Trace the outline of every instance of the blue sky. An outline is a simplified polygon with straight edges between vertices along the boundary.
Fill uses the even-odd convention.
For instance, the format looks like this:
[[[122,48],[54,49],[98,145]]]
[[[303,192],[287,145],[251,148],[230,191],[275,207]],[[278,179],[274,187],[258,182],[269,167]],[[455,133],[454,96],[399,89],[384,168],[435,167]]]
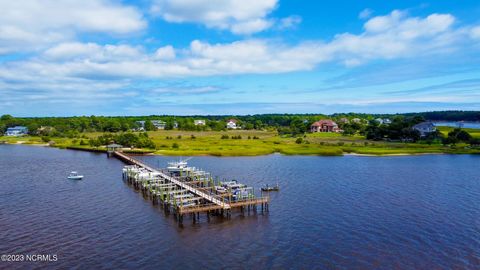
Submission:
[[[124,115],[175,114],[179,115],[206,114],[308,113],[360,112],[385,113],[439,110],[480,110],[480,3],[476,1],[430,1],[310,1],[276,0],[150,0],[134,1],[98,0],[81,1],[49,0],[13,1],[0,0],[0,113],[21,116]]]

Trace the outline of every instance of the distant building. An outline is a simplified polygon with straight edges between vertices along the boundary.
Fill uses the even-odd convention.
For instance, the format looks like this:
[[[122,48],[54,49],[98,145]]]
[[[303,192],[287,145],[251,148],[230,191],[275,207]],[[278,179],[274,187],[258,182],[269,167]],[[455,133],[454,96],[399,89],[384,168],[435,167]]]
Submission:
[[[194,125],[197,126],[204,126],[206,123],[206,121],[204,120],[194,120]]]
[[[380,124],[378,125],[382,125],[382,124],[386,125],[391,124],[391,120],[386,118],[385,119],[379,118],[378,118],[374,120]]]
[[[345,118],[340,118],[339,121],[340,123],[344,123],[345,124],[350,122],[349,119]]]
[[[352,122],[357,123],[361,123],[362,121],[362,120],[358,118],[354,118],[353,117]]]
[[[145,129],[145,122],[147,121],[135,121],[135,122],[138,127],[133,129],[133,130],[138,131],[144,131]]]
[[[159,120],[151,120],[151,122],[155,127],[157,130],[161,130],[165,129],[166,123],[165,121]]]
[[[311,132],[341,132],[341,130],[335,122],[331,120],[319,120],[321,121],[314,122],[311,126]]]
[[[165,121],[159,120],[151,120],[152,125],[158,130],[162,130],[165,129],[166,123]],[[137,128],[134,130],[141,131],[145,131],[145,125],[146,121],[136,121],[135,123],[137,124],[138,128]]]
[[[428,135],[428,134],[436,131],[436,129],[435,125],[431,122],[424,122],[417,124],[412,127],[415,130],[419,131],[422,138],[423,137],[424,137]]]
[[[239,122],[235,119],[230,119],[228,120],[226,125],[228,129],[237,129],[237,122]]]
[[[28,133],[28,128],[24,126],[14,126],[16,127],[12,127],[8,128],[5,134],[7,136],[20,136],[27,135]]]
[[[55,128],[54,128],[50,126],[43,126],[39,127],[36,131],[36,134],[41,135],[47,135],[53,132],[54,130],[55,132]]]
[[[176,129],[178,128],[178,123],[179,122],[175,121],[173,123],[173,128]]]

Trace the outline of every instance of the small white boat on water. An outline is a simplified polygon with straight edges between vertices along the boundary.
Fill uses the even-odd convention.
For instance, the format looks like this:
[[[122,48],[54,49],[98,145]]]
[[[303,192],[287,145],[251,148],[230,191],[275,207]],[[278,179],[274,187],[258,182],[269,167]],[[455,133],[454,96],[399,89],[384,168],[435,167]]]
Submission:
[[[76,171],[72,171],[68,177],[67,178],[71,180],[81,180],[83,179],[83,175],[79,175]]]

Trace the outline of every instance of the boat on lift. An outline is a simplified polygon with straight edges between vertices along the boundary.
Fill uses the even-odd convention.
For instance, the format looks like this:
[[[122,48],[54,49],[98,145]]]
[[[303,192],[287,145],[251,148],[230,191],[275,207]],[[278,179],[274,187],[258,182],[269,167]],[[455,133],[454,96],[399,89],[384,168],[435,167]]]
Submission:
[[[72,171],[68,177],[67,178],[71,180],[82,180],[84,176],[83,175],[79,175],[76,171]]]
[[[178,173],[187,171],[192,169],[188,166],[188,165],[187,161],[192,158],[188,158],[188,159],[170,162],[168,162],[167,170],[171,173]]]

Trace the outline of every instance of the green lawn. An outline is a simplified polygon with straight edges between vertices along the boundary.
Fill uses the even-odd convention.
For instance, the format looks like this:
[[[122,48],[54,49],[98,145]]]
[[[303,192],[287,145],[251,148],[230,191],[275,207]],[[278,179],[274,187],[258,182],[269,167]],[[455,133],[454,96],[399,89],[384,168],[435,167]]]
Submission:
[[[464,130],[474,137],[476,138],[480,138],[480,129],[475,129],[465,128],[461,128]],[[447,134],[455,128],[453,127],[449,127],[439,126],[441,127],[437,127],[437,128],[440,132],[446,136],[449,135]]]

